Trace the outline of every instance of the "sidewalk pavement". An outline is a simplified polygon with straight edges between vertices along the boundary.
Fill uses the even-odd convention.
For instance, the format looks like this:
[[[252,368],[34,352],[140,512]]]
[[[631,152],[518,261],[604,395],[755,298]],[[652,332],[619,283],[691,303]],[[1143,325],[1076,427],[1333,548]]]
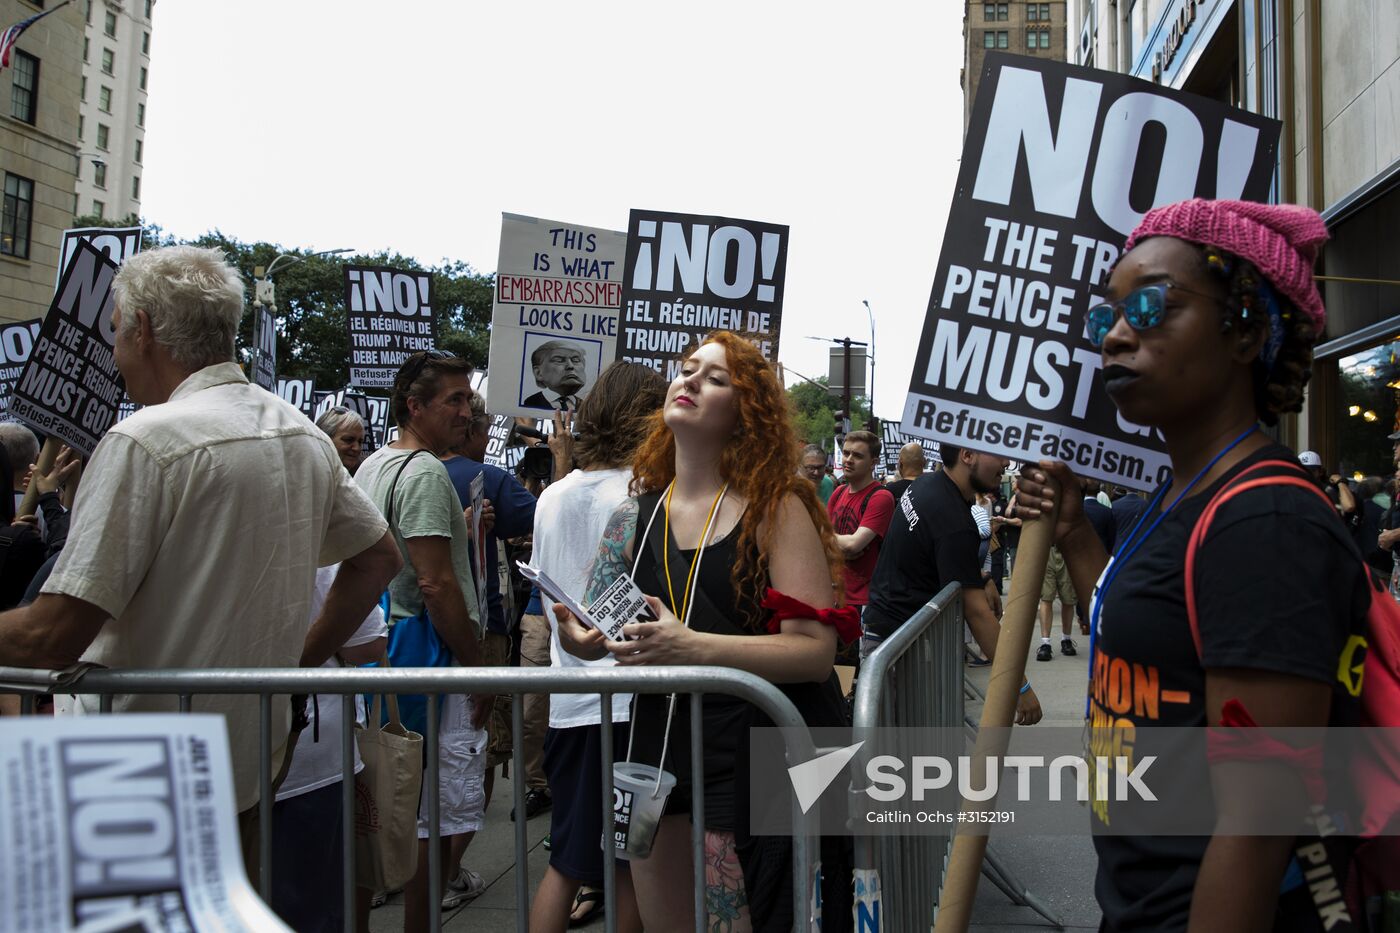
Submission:
[[[1098,931],[1101,914],[1092,892],[1097,862],[1086,816],[1083,836],[1016,836],[990,840],[990,849],[999,856],[1003,868],[1054,912],[1070,931]],[[1052,661],[1038,663],[1034,658],[1041,641],[1038,622],[1031,639],[1025,671],[1040,701],[1044,715],[1041,726],[1082,726],[1088,667],[1088,638],[1081,634],[1076,620],[1072,637],[1079,653],[1074,656],[1061,655],[1060,606],[1056,603],[1051,638],[1054,653]],[[1016,906],[984,876],[979,883],[970,930],[976,933],[1054,928],[1029,907]],[[965,668],[968,680],[985,693],[991,667]],[[981,714],[981,702],[968,701],[965,712],[977,723]]]
[[[1097,858],[1089,838],[1087,817],[1084,836],[1029,836],[992,839],[990,845],[1008,874],[1040,899],[1064,922],[1068,931],[1097,931],[1101,914],[1092,894]],[[516,873],[514,861],[514,825],[509,818],[513,802],[512,781],[498,777],[482,831],[478,832],[467,851],[465,863],[484,877],[488,886],[479,898],[444,914],[444,930],[503,933],[516,930]],[[1033,659],[1040,642],[1038,626],[1031,641],[1026,670],[1044,710],[1043,725],[1076,726],[1082,724],[1087,668],[1087,638],[1074,631],[1079,654],[1070,658],[1060,654],[1059,609],[1057,604],[1052,643],[1055,652],[1052,662],[1037,662]],[[1053,928],[1029,907],[1016,906],[984,876],[979,883],[970,933],[998,933]],[[529,889],[532,895],[544,873],[549,858],[541,843],[549,830],[549,810],[527,823]],[[399,933],[402,929],[402,895],[370,914],[371,933]],[[965,668],[969,680],[984,692],[991,668]],[[975,723],[980,717],[980,703],[968,702],[966,711]],[[582,929],[602,929],[601,917]]]
[[[491,802],[487,810],[483,829],[475,835],[463,860],[465,864],[482,875],[488,885],[484,893],[469,903],[443,913],[443,930],[448,931],[471,931],[475,933],[513,933],[517,929],[516,912],[515,824],[510,821],[514,790],[512,780],[501,778],[498,771]],[[528,869],[529,892],[532,896],[544,874],[550,854],[541,845],[550,827],[550,811],[546,810],[527,823]],[[370,912],[370,933],[401,933],[403,926],[402,895],[394,895],[384,906]],[[579,929],[603,929],[601,915],[593,923]],[[457,866],[444,866],[444,873],[455,873]]]

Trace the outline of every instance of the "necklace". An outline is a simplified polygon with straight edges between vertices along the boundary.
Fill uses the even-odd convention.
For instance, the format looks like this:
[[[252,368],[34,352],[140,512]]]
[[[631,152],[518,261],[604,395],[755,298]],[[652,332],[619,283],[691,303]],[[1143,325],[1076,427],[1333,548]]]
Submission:
[[[673,480],[663,497],[658,500],[657,509],[664,503],[663,533],[664,537],[662,548],[664,572],[672,611],[676,613],[682,625],[689,627],[688,610],[693,608],[690,598],[692,593],[698,567],[711,533],[715,517],[727,490],[728,482],[723,485],[710,509],[695,556],[692,560],[683,591],[681,605],[677,607],[669,565],[670,536],[669,521],[671,497],[674,486]],[[652,795],[653,799],[659,796],[677,699],[677,694],[671,693],[669,698],[660,759],[657,764],[658,774]],[[637,733],[635,713],[629,733],[626,761],[632,761],[633,741]],[[637,545],[638,551],[647,539],[654,524],[656,512],[654,507],[651,518]]]
[[[1090,616],[1088,667],[1089,689],[1086,693],[1085,719],[1089,719],[1098,623],[1108,589],[1126,563],[1207,473],[1227,454],[1258,430],[1258,425],[1252,425],[1214,456],[1174,499],[1168,507],[1159,513],[1139,538],[1138,532],[1160,505],[1171,482],[1163,483],[1124,541],[1118,548],[1105,571],[1102,582],[1096,589],[1092,602]]]
[[[683,623],[688,619],[687,610],[695,581],[695,576],[700,556],[706,545],[717,510],[727,490],[727,482],[722,486],[709,511],[700,542],[687,574],[680,604],[676,602],[669,563],[669,545],[670,539],[669,520],[674,482],[666,490],[663,527],[664,540],[663,545],[663,566],[672,610]]]

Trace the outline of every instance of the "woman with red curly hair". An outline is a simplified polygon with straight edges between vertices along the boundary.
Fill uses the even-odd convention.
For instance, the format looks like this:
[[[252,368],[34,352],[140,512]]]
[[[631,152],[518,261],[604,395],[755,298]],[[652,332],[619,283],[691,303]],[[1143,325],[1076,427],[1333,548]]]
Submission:
[[[749,342],[729,332],[715,332],[684,361],[651,434],[634,459],[633,497],[618,508],[608,525],[589,583],[587,600],[592,601],[620,575],[630,573],[660,619],[625,626],[626,641],[609,642],[556,605],[561,643],[578,657],[597,657],[610,650],[622,665],[718,665],[746,670],[779,685],[813,726],[840,725],[845,717],[833,665],[839,635],[849,641],[860,635],[855,610],[833,608],[840,599],[842,564],[829,522],[811,484],[797,474],[800,447],[790,424],[785,394],[769,364]],[[707,904],[710,926],[730,930],[791,928],[790,894],[781,891],[783,872],[774,870],[773,848],[747,836],[747,729],[767,723],[753,706],[734,698],[710,694],[703,703]],[[692,929],[689,699],[639,694],[632,711],[632,760],[661,767],[677,777],[650,856],[630,863],[639,906],[646,929]]]

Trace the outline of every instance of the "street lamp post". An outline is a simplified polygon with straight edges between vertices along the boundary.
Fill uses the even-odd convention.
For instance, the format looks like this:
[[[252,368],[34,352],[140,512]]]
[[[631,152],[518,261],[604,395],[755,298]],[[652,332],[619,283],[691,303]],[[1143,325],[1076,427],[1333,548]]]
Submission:
[[[878,418],[875,412],[874,397],[876,360],[875,355],[875,326],[872,309],[868,300],[863,300],[862,303],[866,308],[869,318],[871,339],[869,348],[870,376],[870,381],[868,389],[868,398],[870,405],[870,418],[867,426],[870,431],[878,432]]]
[[[257,372],[264,355],[263,349],[265,338],[264,330],[275,320],[276,306],[276,294],[272,276],[283,259],[291,259],[280,268],[285,268],[313,257],[353,252],[353,248],[342,248],[321,251],[300,256],[289,254],[279,254],[266,269],[260,266],[254,267],[254,295],[253,302],[255,310],[254,329],[253,372]]]
[[[272,279],[273,274],[282,260],[291,259],[282,268],[286,268],[295,264],[317,256],[333,255],[353,252],[353,248],[341,248],[321,251],[300,256],[289,254],[279,254],[267,268],[259,266],[254,268],[255,291],[254,304],[275,308],[275,290]]]
[[[841,423],[838,427],[843,435],[850,432],[851,428],[852,399],[851,394],[851,347],[868,347],[865,342],[853,340],[849,337],[839,338],[825,338],[810,336],[806,338],[826,343],[840,345],[843,349],[843,372],[841,392],[842,400]]]

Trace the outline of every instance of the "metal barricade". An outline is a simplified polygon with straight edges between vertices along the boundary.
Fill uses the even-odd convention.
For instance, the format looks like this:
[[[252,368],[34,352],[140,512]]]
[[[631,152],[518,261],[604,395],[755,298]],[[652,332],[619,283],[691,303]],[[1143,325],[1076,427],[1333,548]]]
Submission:
[[[189,712],[193,695],[256,695],[260,697],[260,800],[271,800],[273,747],[271,741],[272,697],[293,694],[339,695],[343,704],[342,775],[352,774],[356,694],[512,694],[514,802],[517,814],[525,814],[523,751],[523,698],[526,693],[599,694],[602,749],[613,748],[612,699],[614,694],[689,694],[691,716],[693,889],[697,932],[705,929],[705,891],[702,704],[704,694],[726,694],[754,704],[783,732],[788,762],[808,762],[815,754],[808,728],[792,703],[775,686],[751,673],[720,667],[677,667],[642,669],[443,668],[378,670],[357,668],[126,671],[94,670],[73,678],[58,672],[0,667],[0,684],[8,691],[25,692],[25,712],[32,712],[34,693],[100,695],[101,712],[110,712],[112,695],[168,695],[177,697],[180,712]],[[809,917],[817,845],[809,818],[793,800],[793,917]],[[342,813],[345,825],[343,856],[345,929],[354,931],[354,780],[343,780]],[[515,822],[517,929],[523,932],[528,928],[529,888],[526,820]],[[270,806],[260,807],[260,854],[257,887],[265,901],[270,899],[273,860]],[[429,796],[429,893],[443,889],[439,851],[439,794]],[[425,785],[438,790],[438,704],[429,702],[427,708]],[[604,846],[606,931],[616,933],[615,856],[612,846]],[[614,787],[611,756],[603,755],[601,801],[605,826],[612,825]],[[441,896],[430,896],[430,930],[441,930]]]
[[[940,592],[862,661],[853,706],[854,741],[860,741],[868,730],[879,727],[942,728],[946,736],[963,723],[963,601],[960,587],[953,583]],[[952,831],[935,835],[883,836],[857,835],[854,848],[856,930],[925,930],[931,928],[952,841]],[[869,742],[852,758],[850,770],[853,807],[871,784],[866,768],[876,748]],[[951,747],[939,752],[952,758],[963,750]]]

